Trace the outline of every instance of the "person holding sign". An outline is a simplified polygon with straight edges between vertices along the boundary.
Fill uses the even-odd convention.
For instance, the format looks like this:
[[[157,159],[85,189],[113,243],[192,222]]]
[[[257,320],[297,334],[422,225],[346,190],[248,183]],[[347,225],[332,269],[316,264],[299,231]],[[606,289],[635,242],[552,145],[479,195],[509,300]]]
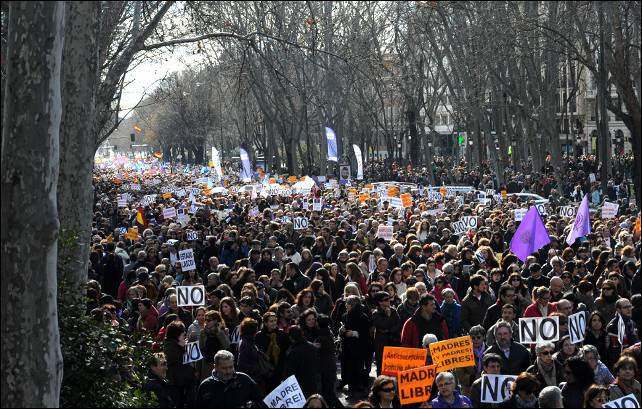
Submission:
[[[615,382],[609,386],[610,398],[611,400],[615,400],[633,393],[638,402],[641,402],[641,384],[635,379],[635,375],[637,368],[636,360],[627,356],[623,356],[618,359],[613,368],[616,375]]]
[[[210,376],[202,382],[198,388],[195,407],[204,408],[234,408],[243,407],[249,402],[261,402],[262,398],[255,382],[247,374],[240,372],[236,372],[234,366],[234,356],[231,352],[224,350],[219,350],[214,357],[214,370]]]
[[[453,374],[449,372],[440,372],[435,379],[435,383],[439,391],[437,397],[431,401],[432,408],[473,408],[472,404],[469,398],[461,394],[455,390],[455,378]]]
[[[496,354],[491,353],[483,355],[483,369],[482,374],[495,375],[500,375],[501,365],[502,360],[500,356]],[[474,408],[485,408],[496,407],[496,405],[481,402],[482,386],[482,376],[473,382],[470,391],[470,399]]]
[[[163,351],[167,359],[167,377],[171,384],[177,388],[177,407],[180,408],[187,404],[193,403],[187,401],[190,389],[195,386],[196,376],[194,368],[189,364],[183,364],[183,357],[187,341],[185,325],[180,321],[176,320],[167,325],[166,332],[166,337],[163,346]]]
[[[538,400],[539,382],[535,376],[527,372],[523,372],[516,378],[511,387],[511,397],[506,401],[502,402],[499,406],[501,408],[534,408],[538,407]]]
[[[633,305],[627,298],[619,298],[616,303],[616,315],[607,326],[607,331],[609,339],[609,362],[612,363],[617,360],[623,349],[639,342],[638,331],[635,323],[632,319],[632,311]]]

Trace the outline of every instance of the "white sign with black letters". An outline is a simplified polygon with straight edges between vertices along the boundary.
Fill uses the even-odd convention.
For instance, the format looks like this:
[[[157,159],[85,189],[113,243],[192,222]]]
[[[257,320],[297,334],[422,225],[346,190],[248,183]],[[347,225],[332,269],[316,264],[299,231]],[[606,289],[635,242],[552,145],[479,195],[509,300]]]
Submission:
[[[267,406],[269,408],[302,408],[305,403],[305,397],[296,379],[295,375],[291,375],[265,397],[263,401]]]
[[[559,210],[559,215],[562,217],[566,217],[570,218],[575,217],[576,213],[576,208],[573,206],[561,206]]]
[[[519,208],[514,210],[514,219],[517,223],[517,221],[522,221],[524,217],[528,211],[528,209],[523,208]]]
[[[506,400],[510,397],[511,392],[510,392],[512,383],[516,380],[516,375],[498,375],[482,374],[481,395],[480,403],[500,403]]]
[[[194,342],[190,342],[185,345],[185,351],[183,355],[183,364],[187,364],[201,360],[203,357],[201,353],[199,345],[199,340]]]
[[[533,344],[543,342],[554,342],[558,341],[560,336],[559,331],[559,316],[549,316],[547,317],[519,318],[519,329],[520,343],[527,344]]]
[[[196,268],[194,258],[193,249],[187,249],[179,251],[179,259],[181,263],[182,270],[183,272],[188,271],[195,270]]]
[[[613,400],[603,404],[602,408],[640,408],[640,405],[636,399],[634,394],[630,394],[614,400]]]
[[[383,225],[379,224],[376,237],[383,238],[387,241],[388,241],[392,240],[393,236],[394,227],[393,226]]]
[[[178,306],[196,306],[205,305],[205,289],[204,285],[197,285],[193,286],[176,286]]]
[[[473,230],[477,229],[477,216],[464,216],[458,221],[457,221],[452,224],[455,235],[460,235],[472,229]]]
[[[163,218],[166,219],[176,218],[177,214],[176,210],[174,207],[170,207],[168,208],[164,208],[163,211]]]
[[[575,344],[584,341],[586,330],[586,314],[581,311],[568,317],[568,327],[571,344]]]
[[[195,241],[199,239],[199,233],[196,231],[188,231],[186,234],[188,242],[189,241]]]
[[[307,229],[308,227],[308,219],[305,217],[295,217],[293,220],[293,226],[294,230],[300,230]]]

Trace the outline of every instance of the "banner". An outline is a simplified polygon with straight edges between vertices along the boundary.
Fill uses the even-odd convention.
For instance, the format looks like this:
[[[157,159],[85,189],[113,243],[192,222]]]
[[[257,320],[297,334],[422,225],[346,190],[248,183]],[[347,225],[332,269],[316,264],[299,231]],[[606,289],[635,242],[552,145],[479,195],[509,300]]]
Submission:
[[[429,345],[431,355],[433,363],[437,364],[439,372],[455,368],[474,366],[475,362],[473,350],[472,338],[469,336],[464,336],[438,342],[434,342]]]
[[[614,218],[617,214],[619,207],[620,206],[616,203],[604,202],[601,211],[601,218],[606,219],[610,219]]]
[[[398,372],[406,371],[412,369],[425,366],[428,351],[423,348],[409,348],[384,346],[382,366],[381,374],[391,376],[396,376]]]
[[[330,161],[338,162],[338,156],[336,136],[334,131],[330,127],[325,127],[325,131],[327,140],[327,160]]]
[[[559,322],[559,316],[549,316],[547,317],[519,318],[519,342],[525,344],[534,344],[547,341],[554,342],[558,341],[560,337]]]
[[[636,399],[634,394],[630,394],[614,400],[613,400],[603,404],[602,408],[640,408],[640,405]]]
[[[212,147],[212,163],[216,173],[219,179],[219,181],[222,177],[221,159],[218,150],[214,147]]]
[[[181,266],[183,272],[194,270],[196,269],[195,261],[194,258],[193,249],[189,248],[191,249],[187,249],[179,251],[179,258]]]
[[[400,195],[402,206],[403,208],[407,208],[412,207],[412,197],[410,193],[405,193]]]
[[[453,231],[454,234],[459,235],[466,233],[469,230],[473,230],[477,229],[477,216],[463,216],[460,220],[452,223]]]
[[[240,177],[243,182],[250,182],[252,177],[251,165],[250,163],[249,156],[246,150],[240,147],[240,157],[242,164],[242,169]]]
[[[357,162],[357,180],[363,180],[363,161],[362,154],[361,150],[358,145],[354,144],[353,143],[353,147],[355,154]]]
[[[571,343],[574,344],[584,341],[586,330],[586,314],[582,311],[579,312],[568,317],[568,329]]]
[[[163,208],[163,218],[166,219],[176,218],[177,214],[177,212],[175,208],[173,207]]]
[[[430,365],[399,372],[397,374],[399,397],[402,405],[413,403],[425,402],[430,398],[432,385],[437,373],[437,365]]]
[[[263,401],[267,406],[269,408],[302,408],[305,403],[306,399],[296,379],[295,375],[291,375],[265,397]]]
[[[185,351],[183,357],[183,364],[186,364],[199,361],[203,358],[200,349],[199,344],[199,340],[194,342],[190,342],[185,345]]]
[[[510,391],[512,383],[517,377],[514,375],[496,375],[482,374],[480,402],[483,403],[500,403],[508,399],[511,393]]]

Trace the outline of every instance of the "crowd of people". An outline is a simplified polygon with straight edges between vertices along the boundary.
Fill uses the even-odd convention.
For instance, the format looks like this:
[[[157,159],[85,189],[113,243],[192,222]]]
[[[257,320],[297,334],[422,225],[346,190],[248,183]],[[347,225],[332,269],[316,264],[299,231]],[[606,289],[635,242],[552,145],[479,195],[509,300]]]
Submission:
[[[397,379],[382,374],[382,357],[385,346],[428,348],[432,342],[470,335],[476,362],[468,367],[439,372],[425,401],[407,406],[440,408],[459,407],[600,407],[604,403],[633,393],[640,403],[640,250],[639,209],[627,202],[613,219],[602,219],[599,211],[591,214],[591,232],[570,245],[564,242],[573,220],[561,217],[551,200],[544,218],[551,242],[521,262],[510,250],[510,244],[518,224],[512,210],[533,205],[514,196],[482,205],[475,193],[462,193],[436,202],[420,191],[412,192],[412,206],[399,209],[369,193],[365,202],[358,198],[368,181],[352,181],[352,186],[320,183],[304,194],[270,195],[236,189],[243,185],[234,177],[226,178],[227,193],[215,194],[195,179],[206,177],[198,167],[171,173],[152,163],[138,169],[106,168],[94,172],[95,203],[88,289],[88,314],[127,331],[147,332],[154,337],[153,356],[148,363],[149,375],[143,390],[156,395],[159,407],[262,407],[264,398],[285,379],[294,374],[306,399],[303,407],[400,407]],[[558,316],[560,340],[533,345],[519,343],[518,318]],[[480,402],[482,374],[516,375],[508,400],[497,405]],[[205,286],[204,306],[179,306],[176,286]],[[571,343],[567,317],[583,311],[587,324],[583,342]],[[468,180],[464,174],[453,182],[493,188],[489,170],[478,169],[479,180]],[[477,216],[477,228],[457,235],[451,225],[463,216]],[[197,341],[203,359],[184,363],[185,345]],[[179,251],[193,250],[195,269],[185,269]],[[379,225],[393,225],[393,239],[377,237]],[[587,171],[576,182],[583,194],[591,193]],[[164,210],[171,206],[187,217],[163,218]],[[295,231],[294,218],[307,217],[307,227]],[[518,191],[528,187],[517,177],[507,180]],[[556,194],[573,203],[574,190]],[[628,197],[628,189],[618,189],[615,201]],[[322,199],[322,209],[313,211],[313,199]],[[137,225],[139,235],[133,238],[127,230]],[[130,193],[126,204],[118,206],[123,193]],[[624,337],[617,331],[620,320],[625,326]],[[157,195],[142,205],[143,195]],[[598,204],[611,197],[608,192],[598,199]],[[433,363],[429,352],[426,364]]]

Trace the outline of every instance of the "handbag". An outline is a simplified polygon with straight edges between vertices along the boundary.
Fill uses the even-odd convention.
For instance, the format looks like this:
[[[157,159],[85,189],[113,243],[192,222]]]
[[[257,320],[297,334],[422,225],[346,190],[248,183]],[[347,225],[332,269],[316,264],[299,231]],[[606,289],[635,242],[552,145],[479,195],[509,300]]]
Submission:
[[[260,376],[265,378],[269,378],[273,376],[275,370],[274,366],[270,361],[268,356],[262,351],[257,348],[256,350],[258,355],[257,371]]]

